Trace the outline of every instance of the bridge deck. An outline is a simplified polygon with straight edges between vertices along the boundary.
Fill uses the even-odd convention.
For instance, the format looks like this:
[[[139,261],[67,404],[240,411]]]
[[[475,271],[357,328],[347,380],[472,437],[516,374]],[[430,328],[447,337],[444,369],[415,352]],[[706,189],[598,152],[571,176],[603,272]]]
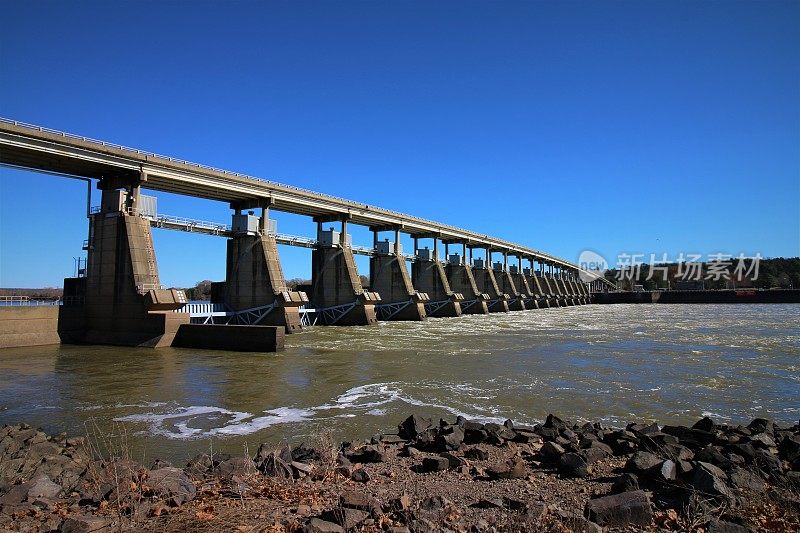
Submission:
[[[489,236],[401,213],[279,183],[88,138],[7,119],[0,118],[0,163],[9,166],[47,171],[90,178],[138,177],[143,170],[148,178],[142,188],[228,202],[253,201],[272,202],[270,209],[319,217],[347,217],[351,222],[365,226],[385,228],[398,227],[405,233],[419,237],[434,236],[444,241],[453,243],[464,242],[475,247],[486,247],[547,262],[571,270],[580,270],[577,265],[544,252]]]

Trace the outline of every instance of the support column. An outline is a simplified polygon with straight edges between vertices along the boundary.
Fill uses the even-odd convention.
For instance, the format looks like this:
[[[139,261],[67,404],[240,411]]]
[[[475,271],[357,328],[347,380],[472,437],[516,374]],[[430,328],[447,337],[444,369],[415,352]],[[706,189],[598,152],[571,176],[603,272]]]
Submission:
[[[438,247],[437,240],[434,236],[434,247],[432,251],[427,248],[421,250],[417,248],[417,237],[415,237],[415,259],[412,265],[412,280],[414,288],[421,292],[427,293],[430,300],[425,306],[428,316],[435,317],[448,317],[461,316],[462,313],[460,303],[464,298],[462,294],[454,292],[451,288],[443,267],[438,257]]]
[[[283,326],[288,334],[302,329],[299,308],[309,302],[305,292],[290,291],[286,285],[279,257],[275,233],[269,233],[269,208],[264,204],[260,219],[250,214],[234,214],[232,227],[236,233],[227,243],[226,279],[223,292],[225,304],[234,311],[240,312],[234,319],[237,324]],[[251,231],[257,227],[259,231]]]
[[[189,314],[171,312],[187,303],[183,291],[161,289],[149,220],[135,215],[135,202],[139,195],[139,184],[147,177],[143,175],[139,180],[134,180],[127,186],[128,192],[117,190],[119,184],[107,184],[102,179],[98,186],[102,191],[101,211],[92,216],[92,241],[88,249],[87,272],[82,306],[60,308],[59,326],[70,324],[70,342],[155,347],[170,346],[180,325],[189,323]]]
[[[529,263],[530,267],[527,274],[526,274],[531,291],[533,293],[537,308],[546,308],[550,307],[547,295],[542,286],[540,274],[536,269],[536,262],[534,258],[530,258]]]
[[[489,312],[509,312],[508,299],[510,298],[500,288],[491,267],[491,251],[487,247],[485,260],[478,259],[474,260],[473,274],[479,291],[489,296],[489,301],[487,304]]]
[[[391,244],[388,240],[378,242],[378,229],[373,229],[375,248],[374,254],[370,259],[370,288],[381,295],[381,301],[376,307],[377,318],[381,320],[419,321],[426,319],[425,304],[429,299],[427,294],[417,292],[412,283],[405,259],[402,255],[399,239],[399,229],[395,229],[395,242]]]
[[[448,262],[445,268],[446,276],[452,290],[456,293],[460,293],[464,296],[464,300],[460,303],[463,314],[488,314],[487,302],[489,299],[488,295],[482,293],[478,288],[473,274],[471,265],[465,261],[467,250],[466,244],[464,242],[462,255],[456,254],[448,257]]]
[[[312,253],[312,292],[310,296],[311,302],[316,310],[318,323],[325,325],[365,325],[377,323],[375,304],[380,302],[380,294],[367,291],[363,288],[346,231],[347,224],[345,219],[341,219],[342,231],[338,233],[332,229],[325,231],[321,228],[323,220],[318,220],[318,243]]]
[[[503,251],[503,262],[492,265],[499,287],[503,293],[508,295],[508,306],[510,311],[521,311],[526,309],[524,300],[511,275],[508,263],[508,255],[507,251]]]
[[[528,281],[531,271],[527,268],[523,268],[523,259],[521,255],[516,257],[518,258],[517,265],[510,267],[512,278],[522,297],[526,309],[538,309],[539,307],[536,297]]]

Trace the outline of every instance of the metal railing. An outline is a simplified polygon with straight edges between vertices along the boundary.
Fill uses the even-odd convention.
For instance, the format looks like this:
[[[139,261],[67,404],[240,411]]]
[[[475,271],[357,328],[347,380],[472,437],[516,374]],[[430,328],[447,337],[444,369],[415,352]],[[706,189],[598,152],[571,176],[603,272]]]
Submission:
[[[28,296],[20,295],[5,295],[0,297],[0,306],[52,306],[59,305],[59,298],[49,299],[38,299],[36,298],[32,299]]]

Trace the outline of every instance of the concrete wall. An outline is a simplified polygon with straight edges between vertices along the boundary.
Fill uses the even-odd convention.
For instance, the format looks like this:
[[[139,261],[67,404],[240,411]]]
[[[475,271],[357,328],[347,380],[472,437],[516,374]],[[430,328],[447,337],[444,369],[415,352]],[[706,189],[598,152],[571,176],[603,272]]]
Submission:
[[[247,352],[276,352],[284,349],[285,329],[279,326],[255,326],[182,324],[178,330],[172,346],[189,348]]]
[[[58,333],[58,326],[59,306],[31,306],[9,307],[2,306],[0,310],[0,348],[57,344],[61,342]]]

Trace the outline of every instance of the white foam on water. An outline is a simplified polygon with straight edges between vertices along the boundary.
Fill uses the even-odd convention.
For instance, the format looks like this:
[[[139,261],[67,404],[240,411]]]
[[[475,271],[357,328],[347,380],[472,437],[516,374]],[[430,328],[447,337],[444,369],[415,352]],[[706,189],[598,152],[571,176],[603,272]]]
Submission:
[[[389,412],[384,406],[393,402],[402,402],[408,405],[438,409],[454,415],[482,422],[503,422],[505,417],[492,416],[499,412],[498,408],[471,404],[466,407],[475,412],[470,412],[448,405],[420,400],[411,395],[404,394],[400,382],[379,382],[352,387],[330,401],[316,406],[304,407],[284,406],[265,410],[260,416],[247,412],[235,411],[213,406],[194,406],[178,408],[167,412],[155,412],[131,414],[114,418],[115,421],[146,424],[148,433],[175,439],[193,439],[214,436],[241,436],[251,434],[278,424],[289,424],[334,418],[352,418],[362,414],[374,416],[384,416]],[[429,387],[439,389],[443,387],[459,393],[468,393],[471,399],[476,399],[475,393],[484,390],[465,383],[445,386],[438,383],[428,383]],[[159,403],[156,407],[162,407],[167,404]]]

